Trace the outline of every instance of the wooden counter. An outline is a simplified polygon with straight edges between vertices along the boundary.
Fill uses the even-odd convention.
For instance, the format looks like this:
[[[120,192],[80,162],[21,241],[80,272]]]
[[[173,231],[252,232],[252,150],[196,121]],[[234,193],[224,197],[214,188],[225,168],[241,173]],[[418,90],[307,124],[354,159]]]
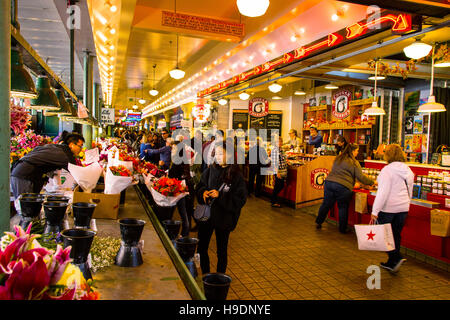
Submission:
[[[278,196],[292,207],[298,208],[321,203],[323,196],[323,184],[325,179],[330,171],[336,156],[321,156],[300,166],[290,167],[288,170],[288,176],[285,186]],[[274,185],[273,176],[266,176],[263,186],[263,193],[272,194]],[[245,166],[244,174],[248,182],[248,165]]]
[[[428,175],[429,170],[430,171],[434,171],[439,172],[446,171],[450,172],[450,167],[445,167],[437,165],[406,162],[405,164],[409,166],[416,176],[419,175]],[[374,160],[365,160],[364,163],[364,167],[367,168],[376,169],[381,170],[387,163],[386,161]]]

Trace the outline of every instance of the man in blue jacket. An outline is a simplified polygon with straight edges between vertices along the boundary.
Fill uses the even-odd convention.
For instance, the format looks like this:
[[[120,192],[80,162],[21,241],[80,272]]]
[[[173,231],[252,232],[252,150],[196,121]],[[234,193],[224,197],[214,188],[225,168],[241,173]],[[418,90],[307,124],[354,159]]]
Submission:
[[[158,149],[148,149],[144,150],[149,156],[156,155],[154,154],[159,154],[160,159],[159,164],[162,169],[165,170],[169,169],[171,162],[171,154],[172,146],[174,142],[172,138],[167,138],[166,141],[166,146],[163,147]]]

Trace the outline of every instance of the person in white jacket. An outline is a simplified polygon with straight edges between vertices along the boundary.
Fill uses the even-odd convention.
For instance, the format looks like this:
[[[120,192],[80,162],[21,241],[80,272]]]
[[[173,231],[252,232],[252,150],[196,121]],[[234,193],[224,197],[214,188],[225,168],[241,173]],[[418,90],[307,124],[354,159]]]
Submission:
[[[378,191],[372,209],[371,223],[377,222],[380,224],[391,224],[396,249],[388,252],[388,262],[379,264],[381,267],[394,273],[398,272],[399,268],[406,260],[402,258],[400,252],[401,232],[405,222],[408,213],[413,190],[414,174],[409,167],[405,164],[406,158],[400,146],[396,144],[386,146],[384,158],[388,163],[381,171],[378,177]]]

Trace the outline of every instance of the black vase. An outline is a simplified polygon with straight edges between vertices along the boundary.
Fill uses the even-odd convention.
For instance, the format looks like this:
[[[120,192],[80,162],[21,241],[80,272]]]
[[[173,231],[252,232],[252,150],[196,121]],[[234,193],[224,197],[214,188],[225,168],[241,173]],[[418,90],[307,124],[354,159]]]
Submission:
[[[48,195],[46,200],[48,201],[46,202],[61,202],[68,203],[70,199],[69,197],[57,195]]]
[[[66,229],[61,232],[63,239],[64,244],[64,248],[71,246],[70,256],[73,260],[73,264],[79,267],[85,279],[92,279],[91,271],[87,263],[87,259],[94,237],[96,234],[93,230],[77,229]]]
[[[184,262],[188,262],[189,261],[194,257],[199,240],[197,238],[183,237],[176,240],[176,248],[180,256]]]
[[[164,220],[162,223],[167,234],[170,240],[172,240],[172,241],[176,239],[180,231],[182,222],[177,220],[176,221],[172,220]]]
[[[142,264],[143,262],[141,250],[138,246],[142,232],[146,222],[142,220],[131,218],[127,218],[119,220],[120,226],[121,235],[122,239],[121,246],[116,256],[115,260],[115,264],[122,267],[136,267]]]
[[[93,213],[97,205],[92,203],[84,202],[78,202],[72,204],[74,219],[74,223],[76,228],[82,228],[89,229],[91,220],[93,215]]]
[[[205,296],[207,300],[219,300],[221,301],[226,299],[228,292],[232,279],[231,277],[225,274],[221,273],[210,273],[209,274],[205,274],[202,278]]]
[[[46,202],[42,205],[44,206],[45,218],[46,222],[43,234],[55,233],[56,234],[61,232],[64,228],[63,223],[68,204],[64,202]]]
[[[36,196],[34,197],[22,197],[22,194],[19,199],[20,203],[21,211],[21,220],[19,226],[25,230],[32,221],[39,218],[39,215],[41,211],[43,202],[45,198]]]

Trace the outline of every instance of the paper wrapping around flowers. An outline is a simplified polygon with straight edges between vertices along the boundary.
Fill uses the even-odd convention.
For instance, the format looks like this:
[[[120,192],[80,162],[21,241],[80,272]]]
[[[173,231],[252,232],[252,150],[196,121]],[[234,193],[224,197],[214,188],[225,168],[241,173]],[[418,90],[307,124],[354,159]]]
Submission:
[[[108,166],[107,171],[107,172],[105,176],[105,188],[104,193],[107,194],[118,194],[133,184],[133,177],[115,176],[111,171],[109,167]]]
[[[86,167],[77,166],[69,163],[68,168],[70,173],[77,183],[83,190],[85,192],[91,192],[95,188],[100,177],[102,173],[102,167],[96,162]]]
[[[179,194],[178,196],[174,197],[167,197],[163,195],[147,185],[151,193],[156,204],[162,207],[171,207],[176,205],[178,201],[188,195],[188,193],[187,192]]]

